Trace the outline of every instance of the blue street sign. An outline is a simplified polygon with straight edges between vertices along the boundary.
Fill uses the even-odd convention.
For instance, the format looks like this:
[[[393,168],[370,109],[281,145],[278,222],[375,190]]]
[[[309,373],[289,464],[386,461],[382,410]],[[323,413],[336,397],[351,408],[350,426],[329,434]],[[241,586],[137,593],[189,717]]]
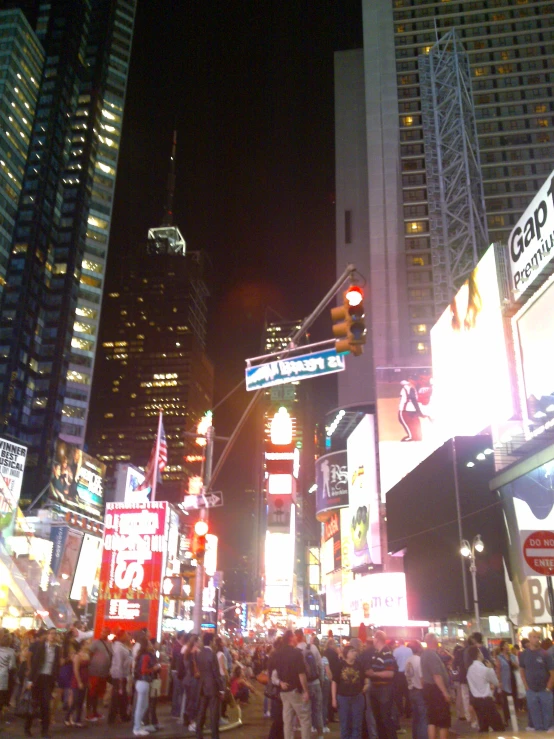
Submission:
[[[304,355],[289,357],[252,367],[247,367],[245,371],[246,375],[246,390],[249,391],[297,381],[323,375],[344,371],[345,367],[344,355],[336,353],[335,348],[323,351]]]

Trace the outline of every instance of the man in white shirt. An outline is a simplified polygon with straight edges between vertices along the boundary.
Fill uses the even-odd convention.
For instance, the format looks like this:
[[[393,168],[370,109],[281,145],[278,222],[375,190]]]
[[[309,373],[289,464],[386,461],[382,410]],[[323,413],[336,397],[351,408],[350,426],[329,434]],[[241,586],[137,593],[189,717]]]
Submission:
[[[484,656],[477,645],[469,646],[468,654],[470,665],[467,672],[467,679],[470,693],[473,698],[473,705],[478,718],[480,732],[488,732],[489,726],[495,731],[503,731],[505,726],[497,710],[490,690],[498,686],[498,680],[493,668],[484,664]]]
[[[423,696],[423,684],[421,668],[421,655],[423,648],[420,642],[414,641],[410,646],[411,655],[406,659],[404,671],[407,683],[412,714],[412,735],[413,739],[427,739],[428,734],[427,727],[427,712],[425,702]]]
[[[313,657],[312,663],[315,667],[315,672],[310,675],[308,669],[308,661],[306,664],[307,669],[306,674],[308,682],[308,690],[311,706],[312,727],[316,729],[317,733],[318,739],[322,739],[324,731],[323,712],[323,701],[321,683],[320,679],[323,669],[321,654],[316,646],[312,644],[307,644],[303,630],[299,628],[295,632],[297,644],[297,648],[303,652],[309,652]]]

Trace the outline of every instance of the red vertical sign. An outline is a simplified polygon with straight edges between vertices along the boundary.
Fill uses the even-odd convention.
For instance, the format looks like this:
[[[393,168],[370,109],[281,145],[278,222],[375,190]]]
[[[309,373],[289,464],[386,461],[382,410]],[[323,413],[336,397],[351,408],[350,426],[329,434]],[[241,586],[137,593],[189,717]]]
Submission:
[[[96,637],[106,625],[114,632],[123,629],[131,632],[147,628],[151,637],[160,637],[163,602],[161,586],[165,572],[167,549],[167,532],[169,521],[168,502],[161,501],[133,505],[109,502],[106,506],[103,549],[95,627]]]

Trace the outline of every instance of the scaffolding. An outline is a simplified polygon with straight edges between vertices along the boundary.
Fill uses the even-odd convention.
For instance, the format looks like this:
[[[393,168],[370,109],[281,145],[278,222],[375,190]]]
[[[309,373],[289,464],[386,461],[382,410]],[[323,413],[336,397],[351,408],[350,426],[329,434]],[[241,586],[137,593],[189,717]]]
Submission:
[[[434,300],[436,315],[440,314],[450,303],[457,290],[467,278],[488,246],[488,236],[475,113],[472,95],[470,61],[454,28],[435,43],[427,54],[420,54],[419,61],[422,118],[426,165],[429,214],[429,226],[433,273]]]

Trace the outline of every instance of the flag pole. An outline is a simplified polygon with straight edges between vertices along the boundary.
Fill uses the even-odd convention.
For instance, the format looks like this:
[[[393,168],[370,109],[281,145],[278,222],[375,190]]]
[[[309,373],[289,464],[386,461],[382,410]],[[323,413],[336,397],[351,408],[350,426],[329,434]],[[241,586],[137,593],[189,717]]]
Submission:
[[[155,502],[156,498],[157,481],[159,472],[159,460],[160,444],[162,424],[162,410],[160,410],[159,415],[158,426],[155,449],[154,465],[154,469],[151,493],[151,502]]]

